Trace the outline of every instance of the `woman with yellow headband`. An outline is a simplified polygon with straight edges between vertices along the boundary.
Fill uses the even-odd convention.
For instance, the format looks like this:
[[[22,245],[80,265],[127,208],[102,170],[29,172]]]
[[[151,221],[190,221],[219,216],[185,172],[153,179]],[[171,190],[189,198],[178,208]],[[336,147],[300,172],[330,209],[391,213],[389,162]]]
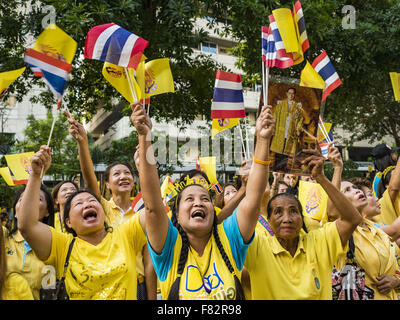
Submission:
[[[253,238],[258,216],[258,206],[261,196],[250,204],[251,210],[238,214],[234,214],[224,220],[221,224],[217,224],[216,214],[208,190],[197,181],[189,181],[179,188],[172,211],[171,221],[167,217],[160,193],[153,190],[159,190],[159,178],[154,158],[154,153],[151,143],[151,121],[140,103],[131,105],[132,111],[131,120],[137,130],[139,138],[139,156],[140,160],[139,175],[142,193],[146,208],[146,228],[151,259],[160,281],[162,298],[175,300],[180,299],[244,299],[243,291],[240,283],[241,271],[248,247]],[[274,123],[270,107],[263,109],[257,122],[257,137],[258,141],[255,151],[255,158],[262,159],[268,156],[269,143],[274,129]],[[263,177],[253,176],[253,181],[248,180],[247,191],[255,191],[259,186],[259,180],[265,180],[265,174]]]

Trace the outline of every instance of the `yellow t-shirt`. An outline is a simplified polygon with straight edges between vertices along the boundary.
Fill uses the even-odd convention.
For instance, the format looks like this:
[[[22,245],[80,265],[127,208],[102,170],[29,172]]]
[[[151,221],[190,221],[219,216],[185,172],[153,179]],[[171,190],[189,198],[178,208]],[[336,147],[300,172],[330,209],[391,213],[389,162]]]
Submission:
[[[339,255],[344,254],[348,249],[342,247],[340,237],[335,223],[327,223],[322,227],[306,234],[300,235],[298,246],[293,258],[289,252],[282,247],[275,236],[271,237],[265,237],[257,232],[253,242],[249,247],[246,259],[244,265],[250,274],[251,287],[253,300],[332,300],[332,272],[333,266]]]
[[[121,224],[127,221],[136,214],[133,211],[131,207],[125,212],[117,205],[115,203],[112,197],[108,200],[102,197],[101,199],[101,203],[105,211],[107,219],[106,221],[109,226],[116,228]],[[136,262],[138,278],[139,278],[141,282],[144,278],[144,271],[143,254],[141,250],[136,257]]]
[[[61,221],[60,213],[58,212],[56,212],[54,216],[54,226],[55,230],[56,230],[63,233],[68,233],[65,228],[64,225],[63,221]]]
[[[209,240],[201,257],[192,247],[189,247],[188,256],[180,281],[179,292],[179,300],[209,300],[213,299],[222,300],[232,300],[236,299],[236,289],[233,275],[229,271],[220,253],[213,235],[212,235]],[[163,250],[160,254],[155,253],[149,244],[149,250],[152,261],[160,283],[162,299],[167,300],[171,288],[177,277],[178,266],[182,244],[182,239],[176,228],[172,224],[169,219],[169,228],[167,238]],[[237,225],[236,216],[235,213],[217,226],[220,239],[226,253],[238,278],[240,279],[242,268],[248,245],[244,243]]]
[[[136,268],[136,254],[141,251],[146,242],[146,238],[140,225],[139,220],[139,216],[135,215],[132,219],[116,228],[112,232],[108,233],[105,237],[99,244],[95,246],[77,237],[72,250],[67,271],[65,277],[66,288],[70,299],[95,300],[137,300],[137,288],[136,281],[137,277]],[[51,228],[52,235],[52,245],[50,257],[44,262],[55,265],[58,279],[60,279],[62,275],[69,245],[72,240],[73,235],[60,233]]]
[[[396,218],[400,216],[400,192],[399,194],[396,198],[393,204],[393,202],[392,202],[388,192],[388,190],[386,190],[383,194],[383,195],[379,200],[380,205],[381,203],[381,214],[375,217],[374,218],[375,221],[383,222],[387,225],[391,225],[396,219]]]
[[[27,281],[23,276],[16,272],[8,273],[2,292],[2,300],[34,300],[31,290]]]
[[[365,270],[365,285],[375,291],[374,300],[397,300],[397,295],[394,289],[388,295],[383,295],[370,283],[377,281],[376,277],[381,274],[392,276],[397,272],[400,272],[395,255],[396,251],[396,245],[390,241],[388,235],[374,225],[371,221],[364,219],[365,224],[367,225],[369,229],[358,226],[353,233],[353,237],[355,246],[355,259],[358,266]],[[338,261],[336,265],[338,270],[344,267],[345,261],[345,256],[342,256]]]
[[[42,279],[44,275],[42,271],[45,265],[35,254],[18,230],[10,237],[7,229],[3,226],[3,232],[4,236],[7,266],[7,274],[14,272],[18,273],[25,278],[30,287],[35,300],[39,300],[40,296],[39,292],[42,285]]]

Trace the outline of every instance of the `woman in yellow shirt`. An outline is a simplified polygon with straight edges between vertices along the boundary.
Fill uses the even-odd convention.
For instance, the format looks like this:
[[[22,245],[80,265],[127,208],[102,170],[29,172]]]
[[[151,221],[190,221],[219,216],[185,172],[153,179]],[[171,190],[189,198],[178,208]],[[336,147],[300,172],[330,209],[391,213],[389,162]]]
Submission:
[[[108,225],[115,228],[123,223],[128,221],[134,216],[134,212],[131,207],[132,201],[131,197],[135,186],[133,168],[129,162],[116,162],[108,165],[105,171],[105,182],[106,186],[111,192],[111,198],[108,200],[102,197],[99,185],[95,174],[92,160],[90,154],[86,132],[83,126],[77,121],[68,115],[68,120],[70,124],[69,132],[77,142],[80,162],[83,178],[88,189],[92,190],[101,200],[102,205],[106,213],[106,220]],[[156,299],[157,278],[150,262],[149,254],[146,245],[141,253],[139,252],[137,258],[138,276],[137,283],[140,294],[139,298],[142,300],[147,299],[152,300]]]
[[[26,188],[24,187],[17,192],[13,205],[13,209],[15,213],[13,224],[13,228],[11,230],[3,229],[6,250],[7,270],[7,274],[13,273],[17,273],[24,277],[29,285],[30,289],[35,300],[40,300],[40,290],[42,287],[42,280],[45,275],[42,271],[45,265],[36,255],[23,235],[19,232],[18,227],[19,220],[21,213],[21,204],[26,195]],[[38,193],[37,199],[39,202],[37,219],[45,225],[54,227],[54,203],[51,194],[45,186],[41,183]]]
[[[146,208],[146,228],[151,259],[160,281],[163,299],[244,299],[243,293],[240,282],[240,272],[242,268],[248,245],[253,238],[255,225],[249,225],[249,214],[233,214],[218,225],[214,207],[207,188],[209,185],[197,180],[186,179],[186,183],[181,185],[173,207],[171,221],[167,216],[160,193],[154,191],[159,185],[159,179],[156,166],[153,161],[154,154],[151,143],[147,138],[151,131],[151,121],[140,103],[131,104],[132,112],[131,119],[138,133],[139,141],[139,156],[140,160],[139,175],[140,183]],[[272,132],[272,127],[266,130],[258,130],[258,142],[255,151],[256,155],[268,148]],[[260,117],[264,119],[264,126],[271,125],[271,110],[267,109]],[[258,208],[258,202],[254,202],[254,209]],[[256,183],[249,181],[247,185]]]
[[[68,234],[58,232],[52,228],[38,221],[39,209],[39,193],[41,182],[41,171],[46,172],[50,166],[51,160],[50,147],[43,146],[31,158],[32,171],[21,204],[18,220],[18,227],[21,233],[25,237],[39,259],[46,263],[54,265],[58,279],[62,275],[69,245],[75,236],[75,240],[71,253],[65,279],[66,290],[70,299],[101,300],[137,300],[136,271],[136,256],[146,243],[146,238],[141,227],[139,214],[110,232],[106,229],[105,220],[105,212],[97,196],[89,190],[79,190],[69,197],[64,207],[64,221],[67,228]]]
[[[66,180],[67,181],[62,181],[57,184],[52,190],[52,196],[54,200],[55,206],[56,204],[58,210],[55,214],[54,228],[58,231],[62,232],[66,232],[65,228],[63,224],[64,216],[64,208],[67,198],[72,194],[79,189],[78,185],[74,181],[70,181]]]

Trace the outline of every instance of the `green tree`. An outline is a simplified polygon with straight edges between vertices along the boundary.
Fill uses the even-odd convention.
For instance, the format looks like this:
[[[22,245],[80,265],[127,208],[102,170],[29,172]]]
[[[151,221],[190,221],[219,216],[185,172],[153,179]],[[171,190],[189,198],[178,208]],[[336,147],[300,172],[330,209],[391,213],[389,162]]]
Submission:
[[[69,126],[64,114],[60,114],[60,116],[56,119],[52,135],[50,142],[50,146],[52,151],[52,163],[47,173],[49,175],[53,175],[56,180],[72,179],[80,171],[77,146],[75,140],[69,135],[68,130]],[[41,145],[47,145],[53,120],[53,115],[49,112],[46,119],[42,120],[36,120],[33,114],[28,116],[28,125],[24,131],[25,139],[17,143],[15,147],[15,151],[18,152],[38,151]]]
[[[91,28],[97,25],[113,22],[149,41],[145,54],[149,60],[165,57],[171,58],[171,66],[176,89],[175,93],[156,96],[152,99],[152,115],[156,118],[181,118],[185,122],[191,122],[197,114],[209,114],[210,103],[217,65],[208,55],[193,56],[193,48],[198,48],[201,42],[207,39],[207,33],[201,28],[195,28],[195,19],[205,14],[209,1],[192,1],[184,0],[162,1],[92,0],[65,1],[61,0],[35,1],[10,0],[0,3],[0,39],[0,55],[4,61],[0,64],[1,70],[23,66],[23,55],[25,48],[32,45],[32,40],[42,32],[42,20],[47,12],[42,13],[42,6],[49,4],[55,7],[56,13],[56,24],[78,42],[78,48],[73,64],[72,78],[64,95],[64,103],[77,117],[89,119],[96,113],[99,106],[107,110],[112,110],[112,98],[116,98],[126,103],[119,93],[104,79],[101,73],[103,62],[94,60],[82,59],[86,35]],[[33,78],[32,72],[26,71],[15,86],[10,89],[9,93],[15,92],[20,100],[34,84],[45,87],[42,79]],[[34,102],[39,102],[50,108],[55,102],[50,92],[46,89],[43,94],[32,98]]]

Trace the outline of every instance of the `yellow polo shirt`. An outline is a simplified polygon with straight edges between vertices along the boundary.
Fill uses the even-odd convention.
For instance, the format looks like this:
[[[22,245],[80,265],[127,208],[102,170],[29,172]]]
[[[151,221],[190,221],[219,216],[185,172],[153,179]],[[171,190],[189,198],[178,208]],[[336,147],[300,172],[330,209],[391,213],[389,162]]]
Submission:
[[[5,281],[4,286],[2,290],[2,300],[34,300],[31,290],[27,281],[23,276],[18,273],[13,272],[8,275]]]
[[[137,277],[136,266],[136,254],[141,251],[146,242],[146,238],[140,225],[139,220],[139,216],[135,215],[133,218],[107,234],[103,240],[96,246],[89,243],[77,237],[72,250],[67,271],[65,277],[65,282],[68,295],[71,300],[137,300],[137,288],[136,281]],[[44,263],[55,265],[58,280],[62,275],[69,245],[73,238],[72,234],[66,234],[58,232],[53,228],[49,227],[52,233],[52,243],[50,256]]]
[[[256,232],[255,239],[248,249],[246,260],[244,265],[249,272],[251,285],[252,297],[253,300],[332,300],[332,272],[333,266],[339,256],[347,251],[347,246],[343,248],[337,228],[336,223],[327,223],[321,228],[300,235],[297,249],[293,258],[289,252],[282,247],[275,236],[267,237]]]
[[[353,237],[355,246],[355,259],[359,267],[363,268],[365,271],[365,284],[375,292],[374,300],[397,300],[397,294],[394,289],[388,295],[383,295],[370,283],[377,281],[376,277],[381,274],[392,276],[397,272],[400,272],[396,257],[396,244],[392,243],[388,235],[374,225],[371,221],[364,219],[365,224],[367,225],[369,229],[358,226],[353,233]],[[345,265],[345,257],[343,256],[337,261],[337,268],[340,269]]]
[[[14,272],[18,273],[25,278],[32,292],[32,294],[35,300],[39,300],[40,296],[39,292],[42,285],[41,283],[43,277],[42,270],[45,265],[35,254],[18,230],[10,238],[8,230],[4,227],[2,227],[4,236],[7,266],[7,274]]]
[[[388,225],[392,224],[396,218],[400,216],[400,192],[399,194],[396,198],[393,204],[393,202],[392,202],[388,192],[388,190],[386,190],[383,194],[383,195],[379,200],[380,205],[381,203],[381,214],[375,217],[374,216],[374,220],[379,222],[383,222]]]

